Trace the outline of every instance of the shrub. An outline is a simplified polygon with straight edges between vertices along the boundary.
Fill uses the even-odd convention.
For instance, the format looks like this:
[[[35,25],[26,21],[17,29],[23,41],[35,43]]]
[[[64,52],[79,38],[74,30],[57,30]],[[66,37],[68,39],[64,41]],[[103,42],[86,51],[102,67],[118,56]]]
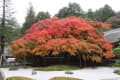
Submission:
[[[109,24],[93,21],[86,21],[80,18],[76,17],[71,17],[60,19],[54,17],[52,18],[40,21],[35,24],[29,29],[25,32],[27,33],[19,39],[13,42],[12,42],[11,46],[12,50],[12,54],[19,58],[31,55],[44,56],[54,56],[62,54],[64,55],[65,54],[72,56],[79,56],[79,58],[85,62],[90,60],[93,62],[101,62],[102,60],[102,58],[110,58],[114,57],[114,54],[110,53],[112,52],[112,45],[108,41],[104,39],[104,35],[102,31],[102,27],[105,26],[108,28],[111,26]]]
[[[120,70],[115,70],[114,73],[118,74],[119,76],[120,74]]]
[[[113,49],[112,53],[113,53],[117,56],[115,57],[120,57],[120,43],[119,46],[117,48]]]
[[[120,67],[120,60],[116,60],[115,64],[114,65],[114,66],[119,67]]]

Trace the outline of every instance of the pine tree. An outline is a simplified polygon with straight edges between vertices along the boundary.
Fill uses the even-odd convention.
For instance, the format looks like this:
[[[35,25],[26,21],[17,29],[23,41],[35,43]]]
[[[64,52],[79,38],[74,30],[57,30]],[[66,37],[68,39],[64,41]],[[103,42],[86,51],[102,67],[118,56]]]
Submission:
[[[95,12],[92,11],[92,9],[88,9],[88,13],[87,11],[86,16],[87,20],[96,20],[95,16]]]
[[[39,12],[36,17],[36,22],[40,20],[44,20],[45,19],[50,18],[50,16],[49,12]]]
[[[97,9],[95,13],[96,17],[96,20],[99,21],[105,22],[107,19],[113,16],[115,16],[116,13],[115,12],[112,8],[111,6],[110,8],[110,6],[106,4],[102,9],[101,7],[98,11]]]
[[[56,15],[57,17],[62,18],[69,17],[70,16],[83,17],[84,17],[84,12],[78,3],[70,3],[69,2],[68,7],[64,7],[61,9],[59,11]]]
[[[3,60],[4,62],[3,58],[6,59],[3,57],[5,48],[6,38],[6,31],[8,24],[7,26],[8,21],[11,17],[13,13],[12,9],[11,0],[1,0],[1,3],[0,4],[2,5],[1,9],[3,10],[1,10],[2,14],[1,12],[2,16],[0,18],[1,18],[0,22],[1,20],[0,25],[0,33],[1,31],[0,36],[0,45],[1,49],[0,54],[0,65],[3,65]]]
[[[34,9],[31,3],[30,2],[29,6],[26,18],[25,17],[25,22],[24,22],[22,30],[21,28],[21,33],[22,35],[26,33],[24,32],[31,27],[35,22],[35,14]]]

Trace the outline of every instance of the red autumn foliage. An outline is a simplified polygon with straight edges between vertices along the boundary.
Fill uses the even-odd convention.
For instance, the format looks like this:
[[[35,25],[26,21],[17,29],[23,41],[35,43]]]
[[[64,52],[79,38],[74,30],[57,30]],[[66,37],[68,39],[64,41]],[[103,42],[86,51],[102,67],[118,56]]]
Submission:
[[[102,31],[98,29],[102,29],[103,25],[105,27],[110,27],[110,25],[105,23],[98,22],[92,21],[86,21],[83,19],[76,17],[70,17],[62,19],[58,19],[57,17],[54,17],[52,18],[40,21],[34,24],[31,28],[27,30],[25,35],[19,39],[11,43],[12,50],[12,54],[16,56],[17,57],[21,57],[26,56],[30,54],[43,56],[56,55],[69,53],[69,55],[74,56],[81,56],[82,54],[82,58],[85,60],[91,60],[97,62],[101,62],[102,58],[111,58],[115,56],[111,53],[112,51],[112,46],[109,42],[104,39],[104,35]]]

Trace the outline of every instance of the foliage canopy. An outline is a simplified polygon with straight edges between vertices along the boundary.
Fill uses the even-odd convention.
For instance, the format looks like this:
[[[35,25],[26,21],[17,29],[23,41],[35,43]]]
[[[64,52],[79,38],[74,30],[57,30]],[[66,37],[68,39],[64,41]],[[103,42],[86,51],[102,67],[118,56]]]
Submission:
[[[70,17],[62,19],[58,19],[57,17],[53,17],[53,18],[42,20],[34,24],[31,28],[26,31],[26,34],[19,39],[11,43],[12,51],[12,53],[17,57],[22,57],[27,56],[30,54],[34,55],[47,56],[51,55],[53,56],[63,54],[67,54],[73,56],[82,56],[80,57],[84,60],[91,60],[94,62],[101,62],[102,60],[102,58],[110,58],[114,57],[114,54],[110,53],[112,52],[112,45],[108,41],[104,39],[104,35],[102,32],[102,28],[105,27],[109,28],[111,26],[108,24],[99,22],[91,21],[86,21],[83,19],[76,17]]]

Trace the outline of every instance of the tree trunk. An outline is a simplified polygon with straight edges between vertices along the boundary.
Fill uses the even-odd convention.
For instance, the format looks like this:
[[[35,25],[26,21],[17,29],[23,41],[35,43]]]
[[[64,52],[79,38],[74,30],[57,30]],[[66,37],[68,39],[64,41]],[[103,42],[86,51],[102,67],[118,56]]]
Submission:
[[[81,61],[81,56],[79,54],[79,58],[80,68],[82,66]]]
[[[5,61],[3,60],[2,59],[4,59],[2,57],[4,54],[5,41],[5,35],[4,37],[5,29],[5,0],[3,0],[3,11],[2,24],[2,28],[1,33],[2,31],[1,38],[1,49],[0,56],[1,60],[2,60],[1,62],[1,64],[0,65],[3,65],[3,63],[2,61]]]
[[[69,66],[70,59],[70,55],[67,55],[67,63]]]

